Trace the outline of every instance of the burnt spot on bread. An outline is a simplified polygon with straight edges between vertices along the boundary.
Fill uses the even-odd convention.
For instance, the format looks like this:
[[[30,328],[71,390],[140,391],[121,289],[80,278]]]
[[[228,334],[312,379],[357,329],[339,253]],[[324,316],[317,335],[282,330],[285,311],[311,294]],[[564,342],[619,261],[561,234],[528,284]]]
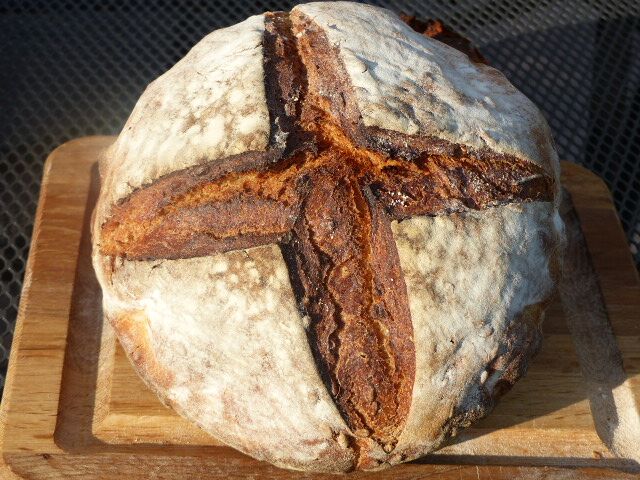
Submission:
[[[309,318],[308,337],[320,373],[352,435],[349,441],[361,461],[373,461],[367,452],[375,447],[389,454],[394,449],[409,412],[415,375],[415,348],[406,287],[390,222],[415,216],[442,215],[469,209],[482,209],[513,202],[552,201],[554,182],[540,167],[518,158],[485,150],[475,150],[436,138],[402,134],[379,128],[364,126],[348,76],[337,52],[313,20],[298,12],[265,15],[264,62],[266,95],[271,124],[270,147],[266,152],[249,152],[174,172],[138,189],[114,206],[102,228],[99,248],[105,256],[135,260],[190,258],[274,243],[280,244],[302,315]],[[372,468],[376,465],[358,464],[358,468]]]

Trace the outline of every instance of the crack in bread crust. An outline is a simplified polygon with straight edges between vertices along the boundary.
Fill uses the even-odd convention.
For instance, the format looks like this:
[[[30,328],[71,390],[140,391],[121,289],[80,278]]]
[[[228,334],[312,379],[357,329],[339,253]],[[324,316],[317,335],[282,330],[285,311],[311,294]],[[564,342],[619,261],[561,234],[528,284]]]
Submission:
[[[271,124],[270,149],[266,152],[252,152],[175,172],[133,192],[113,207],[110,218],[102,225],[100,249],[104,255],[132,260],[189,258],[277,242],[281,244],[300,307],[312,319],[307,333],[319,370],[355,440],[372,439],[388,453],[394,449],[408,416],[415,374],[415,351],[408,298],[389,222],[417,215],[441,215],[466,209],[480,209],[512,202],[553,200],[553,181],[538,165],[488,151],[476,151],[438,139],[403,135],[362,125],[352,88],[338,54],[312,20],[298,12],[266,14],[264,45],[267,99]]]

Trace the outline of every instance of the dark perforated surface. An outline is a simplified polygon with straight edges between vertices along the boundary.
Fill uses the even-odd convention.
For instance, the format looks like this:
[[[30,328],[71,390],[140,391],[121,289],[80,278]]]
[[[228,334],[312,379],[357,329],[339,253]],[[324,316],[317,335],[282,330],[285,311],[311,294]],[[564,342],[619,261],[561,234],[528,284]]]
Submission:
[[[268,10],[288,9],[296,2],[162,1],[0,1],[0,385],[3,385],[38,195],[43,162],[52,148],[74,137],[95,134],[117,134],[145,85],[182,57],[191,46],[210,31],[243,20],[246,16]],[[511,81],[541,107],[550,121],[561,157],[585,165],[603,177],[611,189],[636,261],[640,263],[640,20],[640,5],[636,0],[599,2],[514,0],[432,2],[391,0],[375,2],[400,12],[441,19],[474,41],[492,64],[503,71]]]

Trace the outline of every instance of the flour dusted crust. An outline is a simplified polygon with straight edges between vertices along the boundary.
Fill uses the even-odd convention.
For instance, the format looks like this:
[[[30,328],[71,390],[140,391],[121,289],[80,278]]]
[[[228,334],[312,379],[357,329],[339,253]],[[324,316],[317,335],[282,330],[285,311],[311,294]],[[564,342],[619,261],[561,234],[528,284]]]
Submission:
[[[95,270],[103,290],[104,311],[138,373],[165,403],[222,441],[250,455],[287,468],[332,472],[381,468],[425,455],[469,423],[489,413],[499,396],[522,376],[541,339],[539,323],[554,286],[563,229],[557,213],[558,162],[546,124],[538,110],[494,69],[470,62],[462,53],[413,32],[387,10],[346,2],[302,4],[288,14],[266,14],[212,33],[145,91],[118,139],[101,162],[102,187],[93,226]]]
[[[262,151],[267,148],[270,130],[269,117],[265,97],[262,41],[264,30],[264,16],[252,16],[239,24],[212,32],[203,39],[181,60],[168,71],[150,84],[136,105],[121,133],[108,152],[109,163],[102,176],[104,201],[101,205],[108,206],[156,178],[182,168],[248,151]]]
[[[394,232],[409,294],[411,314],[414,325],[417,359],[416,374],[411,412],[397,448],[401,451],[406,448],[408,458],[414,458],[436,447],[450,431],[488,413],[499,395],[521,376],[513,368],[520,368],[536,350],[541,340],[542,304],[551,296],[554,254],[548,247],[560,244],[555,225],[561,224],[557,211],[548,203],[530,203],[442,217],[418,217],[395,224]],[[524,356],[515,361],[514,356]]]
[[[548,126],[535,105],[510,84],[500,72],[484,64],[470,62],[466,55],[423,35],[417,35],[391,11],[372,6],[364,5],[353,8],[351,2],[318,2],[298,6],[293,10],[304,13],[323,29],[332,45],[336,48],[352,82],[361,114],[365,126],[391,130],[411,135],[433,136],[477,148],[487,147],[497,152],[512,154],[537,164],[554,173],[549,161],[555,154]],[[372,42],[372,30],[381,33]]]
[[[353,462],[353,454],[340,439],[344,423],[319,377],[309,349],[302,319],[297,310],[286,267],[277,246],[265,246],[207,257],[149,262],[124,262],[116,267],[104,295],[105,310],[115,326],[122,344],[143,377],[168,404],[222,441],[261,459],[301,468],[320,459],[319,469],[348,469]]]

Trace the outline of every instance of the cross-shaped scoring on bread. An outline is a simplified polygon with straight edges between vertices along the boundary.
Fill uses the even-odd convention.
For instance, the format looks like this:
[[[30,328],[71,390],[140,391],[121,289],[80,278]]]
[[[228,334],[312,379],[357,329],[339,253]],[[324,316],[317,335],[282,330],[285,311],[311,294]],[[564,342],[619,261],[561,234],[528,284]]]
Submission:
[[[289,13],[268,13],[209,35],[180,62],[148,88],[101,167],[103,184],[94,222],[94,262],[105,297],[105,310],[136,368],[161,399],[223,441],[250,454],[288,467],[334,471],[376,468],[414,458],[434,448],[459,427],[485,415],[498,397],[522,375],[541,338],[537,326],[552,288],[561,225],[556,214],[558,164],[548,127],[537,109],[496,71],[413,31],[390,12],[367,5],[337,2],[299,5]]]
[[[415,352],[407,294],[389,222],[417,215],[441,215],[466,209],[480,209],[512,202],[553,199],[554,181],[539,165],[512,156],[469,148],[433,138],[406,139],[379,129],[365,129],[355,103],[353,88],[335,51],[330,46],[324,33],[302,14],[275,13],[266,16],[265,71],[274,147],[266,152],[242,154],[174,172],[134,191],[115,206],[102,228],[101,253],[132,260],[189,258],[277,242],[282,246],[301,308],[310,318],[309,339],[324,379],[344,418],[357,437],[374,438],[387,452],[392,451],[408,415],[415,372]]]

